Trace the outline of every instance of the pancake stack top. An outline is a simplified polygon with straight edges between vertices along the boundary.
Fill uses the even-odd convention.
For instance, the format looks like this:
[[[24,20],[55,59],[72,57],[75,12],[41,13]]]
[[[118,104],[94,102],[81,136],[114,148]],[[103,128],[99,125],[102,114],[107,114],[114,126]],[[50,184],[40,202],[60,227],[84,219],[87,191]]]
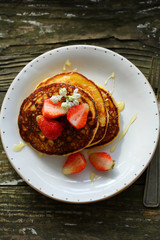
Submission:
[[[23,140],[27,142],[35,149],[40,152],[51,155],[67,155],[81,150],[85,148],[105,145],[113,141],[117,136],[120,130],[119,118],[119,114],[117,106],[112,96],[104,89],[96,85],[93,81],[89,80],[84,76],[76,72],[69,72],[67,73],[62,73],[45,80],[40,83],[36,88],[23,102],[20,108],[18,123],[20,134]],[[58,98],[60,89],[66,89],[66,95],[58,99],[58,104],[65,106],[66,102],[69,97],[71,99],[75,91],[81,96],[76,101],[76,106],[72,106],[68,109],[66,111],[62,110],[62,114],[53,119],[50,115],[44,114],[44,105],[46,101],[50,101],[54,98]],[[48,124],[55,121],[58,122],[57,127],[60,130],[56,139],[49,137],[51,136],[46,134],[46,123]],[[85,125],[79,128],[73,124],[73,111],[74,113],[74,122],[79,120],[76,119],[85,115]],[[88,110],[87,115],[83,109],[85,106]],[[75,110],[79,109],[79,113],[75,115]],[[44,129],[44,123],[45,125],[45,132]]]

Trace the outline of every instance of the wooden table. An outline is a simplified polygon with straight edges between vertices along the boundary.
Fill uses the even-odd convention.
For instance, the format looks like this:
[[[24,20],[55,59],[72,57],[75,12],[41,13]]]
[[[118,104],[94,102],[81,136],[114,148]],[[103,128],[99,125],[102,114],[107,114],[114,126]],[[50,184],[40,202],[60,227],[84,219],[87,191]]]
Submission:
[[[108,48],[121,54],[132,62],[148,77],[149,70],[152,55],[160,54],[160,1],[153,0],[125,1],[83,0],[71,1],[41,1],[43,0],[6,1],[0,0],[0,103],[1,103],[9,86],[15,77],[24,66],[30,61],[41,54],[49,50],[62,46],[77,44],[88,44],[100,46]],[[109,240],[150,239],[160,239],[160,209],[148,209],[143,206],[143,195],[145,179],[145,173],[130,187],[118,195],[110,199],[95,203],[80,205],[82,204],[69,204],[56,201],[48,198],[35,191],[24,182],[17,174],[11,166],[8,160],[1,144],[0,145],[0,240],[17,240],[21,239],[26,240],[33,239],[44,240],[76,239],[91,240],[101,240],[105,239]]]

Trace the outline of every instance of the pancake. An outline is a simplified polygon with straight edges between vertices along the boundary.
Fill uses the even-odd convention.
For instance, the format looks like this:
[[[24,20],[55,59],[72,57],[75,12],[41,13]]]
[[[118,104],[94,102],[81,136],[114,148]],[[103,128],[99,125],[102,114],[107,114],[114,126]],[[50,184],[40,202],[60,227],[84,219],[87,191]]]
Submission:
[[[108,91],[103,88],[99,87],[100,89],[105,102],[106,107],[108,111],[109,117],[109,121],[107,131],[104,137],[100,142],[95,145],[94,146],[94,147],[101,146],[111,143],[118,135],[120,130],[120,116],[118,108],[114,99]],[[92,147],[92,143],[91,145],[88,147]]]
[[[102,140],[106,133],[108,124],[108,116],[107,111],[101,92],[98,87],[93,81],[89,80],[81,74],[80,74],[76,72],[68,72],[66,73],[61,73],[50,78],[46,79],[37,85],[36,89],[37,88],[51,84],[56,82],[59,83],[63,83],[70,84],[82,89],[91,96],[95,103],[96,109],[97,109],[99,126],[94,138],[92,142],[92,145],[96,144],[100,141]]]
[[[68,84],[60,83],[52,83],[54,84],[47,85],[39,88],[29,95],[23,102],[20,109],[18,120],[19,131],[21,136],[23,140],[27,142],[35,149],[40,152],[50,155],[65,155],[73,153],[81,150],[88,146],[92,141],[94,137],[98,127],[98,117],[94,101],[90,96],[81,89],[78,89],[78,93],[82,96],[78,99],[80,103],[87,103],[89,106],[89,112],[86,125],[83,128],[79,129],[74,128],[67,120],[66,115],[55,119],[63,125],[63,130],[60,136],[55,140],[48,140],[43,134],[38,126],[37,121],[38,116],[42,115],[42,110],[44,99],[46,99],[59,94],[59,88],[67,88],[67,95],[72,95],[74,90],[78,87]]]

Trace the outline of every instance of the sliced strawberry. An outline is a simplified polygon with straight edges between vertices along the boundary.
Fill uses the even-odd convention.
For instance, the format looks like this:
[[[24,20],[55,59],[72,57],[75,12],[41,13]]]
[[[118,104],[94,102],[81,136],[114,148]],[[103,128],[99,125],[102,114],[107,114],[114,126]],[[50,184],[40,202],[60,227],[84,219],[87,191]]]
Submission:
[[[88,104],[84,103],[82,104],[81,104],[74,106],[69,109],[67,114],[67,118],[71,125],[78,129],[80,129],[84,127],[86,125],[88,113],[89,113],[89,108]]]
[[[114,166],[114,164],[115,164],[113,160],[112,160],[110,155],[104,152],[98,152],[94,153],[91,153],[89,156],[89,160],[93,166],[97,169],[101,171],[110,170],[112,170]]]
[[[57,118],[58,117],[62,116],[66,114],[66,110],[65,109],[61,107],[61,103],[60,102],[54,103],[50,100],[52,99],[45,99],[43,105],[42,112],[43,116],[49,119]]]
[[[87,164],[83,154],[82,155],[79,151],[78,153],[71,154],[67,159],[67,160],[64,165],[62,170],[63,174],[67,175],[70,174],[81,172],[86,166]]]
[[[63,128],[60,122],[59,122],[55,120],[48,119],[43,116],[40,116],[38,119],[38,125],[45,137],[51,140],[55,140],[60,136],[63,129]]]

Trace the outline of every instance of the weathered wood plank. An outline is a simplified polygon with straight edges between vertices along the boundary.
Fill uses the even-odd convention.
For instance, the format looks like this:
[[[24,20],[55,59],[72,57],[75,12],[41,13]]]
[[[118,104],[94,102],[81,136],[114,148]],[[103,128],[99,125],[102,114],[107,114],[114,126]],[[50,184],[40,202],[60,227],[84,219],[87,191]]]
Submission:
[[[59,3],[50,1],[46,3],[39,1],[34,1],[34,3],[27,1],[17,3],[16,1],[11,3],[7,1],[0,3],[0,50],[1,54],[0,61],[0,90],[5,91],[18,73],[30,60],[47,51],[63,45],[78,44],[92,44],[102,46],[116,51],[125,56],[141,69],[144,74],[147,74],[148,69],[146,64],[151,56],[160,52],[160,48],[159,35],[160,31],[159,18],[159,4],[155,1],[148,1],[144,2],[140,1],[133,5],[131,0],[125,4],[117,3],[110,1],[88,1],[84,4],[82,0],[74,2],[70,1]]]
[[[21,43],[23,38],[23,43],[34,42],[38,43],[51,42],[53,43],[66,40],[79,39],[107,37],[109,35],[119,39],[137,39],[142,38],[147,42],[151,42],[149,41],[150,36],[154,34],[155,38],[159,39],[157,33],[153,28],[159,28],[157,20],[159,19],[159,4],[155,1],[145,2],[140,1],[135,4],[130,0],[123,4],[120,2],[113,3],[112,1],[89,1],[82,2],[84,1],[67,1],[67,5],[64,0],[64,2],[50,1],[46,3],[39,1],[29,2],[31,1],[15,2],[3,2],[0,4],[1,14],[1,35],[3,38],[3,46],[15,42],[14,38],[16,34],[16,40],[17,44]],[[152,44],[154,46],[154,38]]]
[[[159,209],[153,210],[144,208],[142,204],[143,188],[142,186],[133,186],[119,195],[105,201],[83,205],[68,204],[55,201],[45,197],[28,187],[18,186],[20,187],[0,187],[0,203],[1,207],[0,214],[0,239],[72,239],[84,239],[86,240],[91,239],[96,240],[100,239],[117,240],[121,239],[125,240],[132,239],[159,239],[159,225],[160,211]]]

